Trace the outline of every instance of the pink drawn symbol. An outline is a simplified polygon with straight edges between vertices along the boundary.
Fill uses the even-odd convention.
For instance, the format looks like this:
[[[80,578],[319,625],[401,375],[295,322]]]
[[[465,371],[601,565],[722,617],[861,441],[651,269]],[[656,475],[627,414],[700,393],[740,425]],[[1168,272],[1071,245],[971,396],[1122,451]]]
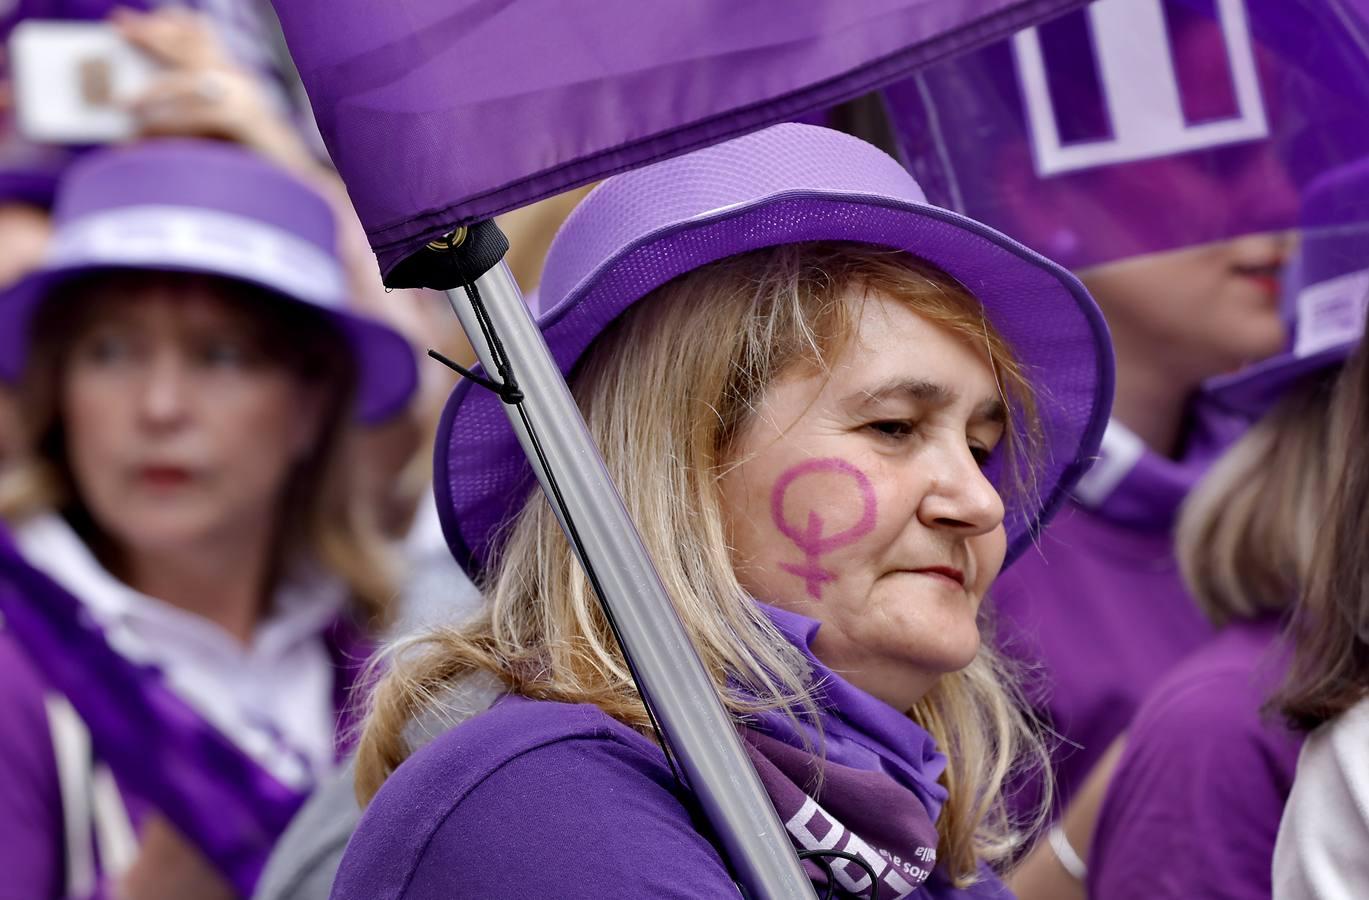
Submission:
[[[818,564],[821,556],[852,543],[872,531],[876,523],[877,503],[871,482],[861,470],[846,461],[835,458],[821,458],[807,461],[791,468],[782,474],[773,487],[771,496],[772,518],[778,529],[806,554],[803,564],[780,563],[780,569],[804,579],[807,592],[813,599],[821,599],[822,584],[835,579],[835,574]],[[784,513],[784,502],[787,491],[799,478],[815,473],[831,473],[848,476],[855,482],[861,494],[862,510],[859,519],[850,528],[831,535],[823,535],[824,520],[816,510],[809,510],[805,527],[800,530],[787,520]]]

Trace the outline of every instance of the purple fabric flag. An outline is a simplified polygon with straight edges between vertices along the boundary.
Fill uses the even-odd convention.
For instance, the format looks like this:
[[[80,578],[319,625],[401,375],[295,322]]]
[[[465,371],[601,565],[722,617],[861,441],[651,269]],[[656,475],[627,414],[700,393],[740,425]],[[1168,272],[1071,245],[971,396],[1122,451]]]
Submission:
[[[983,49],[925,69],[884,91],[904,157],[931,200],[994,226],[1071,268],[1263,231],[1295,227],[1298,190],[1317,175],[1369,152],[1369,5],[1365,0],[1101,0]]]
[[[158,670],[129,661],[112,648],[78,599],[23,559],[7,534],[0,530],[0,614],[6,629],[53,689],[65,696],[87,726],[96,755],[108,764],[120,784],[142,805],[151,804],[200,849],[244,897],[250,894],[272,847],[303,801],[305,794],[281,783],[203,718],[167,686]],[[368,646],[340,626],[329,633],[330,650],[342,675],[337,693],[340,755],[349,746],[355,718],[349,691]]]
[[[442,0],[276,0],[277,12],[328,148],[385,271],[453,226],[472,223],[611,174],[835,105],[901,77],[922,65],[987,43],[1085,2],[1078,0],[877,0],[796,4],[775,0],[689,0],[675,3],[605,0],[568,6],[559,0]]]

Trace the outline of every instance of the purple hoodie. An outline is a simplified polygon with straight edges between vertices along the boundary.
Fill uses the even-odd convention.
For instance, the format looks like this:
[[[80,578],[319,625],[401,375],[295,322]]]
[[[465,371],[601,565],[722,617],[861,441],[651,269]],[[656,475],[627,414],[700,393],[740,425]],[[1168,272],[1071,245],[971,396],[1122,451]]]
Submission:
[[[506,694],[488,710],[447,731],[411,757],[388,780],[367,809],[341,863],[333,890],[333,900],[386,900],[467,897],[495,900],[531,897],[583,898],[642,897],[700,900],[739,895],[721,853],[687,795],[675,781],[658,746],[593,706],[537,701]],[[871,821],[887,824],[901,818],[930,829],[946,795],[937,780],[945,764],[928,734],[910,719],[836,676],[809,655],[823,686],[827,760],[842,771],[819,791],[817,810],[866,807]],[[950,887],[937,871],[914,893],[895,887],[900,882],[881,876],[878,897],[1011,899],[1011,895],[991,873],[967,891]],[[804,651],[818,628],[816,621],[767,608],[780,629]],[[762,716],[747,742],[775,740],[789,747],[803,740],[777,716]],[[831,788],[840,783],[860,785],[858,796],[831,797]],[[815,816],[803,826],[831,838],[830,823]],[[897,869],[890,854],[878,853],[891,873]],[[779,805],[786,799],[767,780],[767,788]]]
[[[1207,422],[1183,460],[1176,462],[1150,452],[1135,435],[1113,420],[1105,435],[1098,462],[1077,486],[1075,496],[1045,530],[1035,551],[1029,551],[999,578],[990,592],[997,621],[996,644],[1024,667],[1025,690],[1037,712],[1062,738],[1052,750],[1056,781],[1055,808],[1062,809],[1107,747],[1126,728],[1143,696],[1166,671],[1210,638],[1212,630],[1185,590],[1174,555],[1172,531],[1180,504],[1236,429],[1230,422]],[[1025,814],[1035,809],[1042,787],[1034,778],[1017,786],[1012,805]]]
[[[1146,699],[1128,733],[1126,747],[1103,804],[1089,857],[1089,897],[1104,900],[1264,900],[1271,896],[1271,866],[1279,823],[1292,785],[1302,738],[1262,712],[1263,703],[1286,669],[1286,659],[1278,644],[1279,623],[1273,618],[1229,625],[1210,643],[1172,670]]]

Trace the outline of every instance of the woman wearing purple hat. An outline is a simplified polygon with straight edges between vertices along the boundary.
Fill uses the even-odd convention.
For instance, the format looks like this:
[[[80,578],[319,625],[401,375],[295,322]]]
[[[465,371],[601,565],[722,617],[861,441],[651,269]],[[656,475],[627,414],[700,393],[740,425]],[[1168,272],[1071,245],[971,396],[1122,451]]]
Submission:
[[[0,358],[19,384],[29,449],[0,483],[0,512],[13,534],[0,542],[0,857],[9,887],[22,897],[206,897],[246,895],[274,840],[311,787],[346,750],[350,691],[367,650],[366,633],[385,621],[392,591],[382,546],[350,486],[349,421],[379,422],[404,407],[416,380],[408,342],[387,327],[349,312],[330,206],[312,190],[253,154],[225,144],[166,140],[92,154],[74,166],[58,192],[53,242],[43,266],[0,297]]]
[[[1069,273],[982,225],[931,205],[900,164],[858,139],[812,126],[783,125],[610,179],[582,201],[555,239],[540,287],[540,325],[692,637],[797,850],[838,850],[856,857],[833,862],[834,887],[856,897],[1003,896],[989,868],[1012,854],[1016,827],[1005,818],[999,789],[1012,766],[1040,756],[1040,743],[1016,710],[1009,679],[982,635],[984,593],[1002,565],[1026,548],[1095,452],[1112,386],[1107,332],[1089,296]],[[380,689],[358,755],[358,785],[370,804],[337,874],[334,897],[718,897],[736,893],[723,856],[657,744],[617,643],[518,447],[497,398],[462,383],[448,402],[436,460],[438,501],[451,549],[484,587],[489,609],[474,623],[409,643]]]
[[[1285,353],[1208,384],[1212,399],[1257,421],[1215,464],[1184,504],[1175,541],[1187,584],[1207,618],[1220,630],[1215,639],[1169,672],[1148,696],[1128,730],[1125,749],[1110,783],[1093,839],[1088,874],[1088,896],[1104,900],[1139,898],[1270,898],[1270,868],[1279,822],[1292,785],[1301,739],[1266,708],[1288,662],[1278,639],[1282,621],[1311,578],[1321,543],[1316,536],[1338,489],[1337,466],[1352,451],[1349,410],[1336,383],[1343,363],[1361,343],[1369,284],[1369,162],[1333,172],[1308,188],[1301,218],[1302,246],[1285,304],[1291,338]]]

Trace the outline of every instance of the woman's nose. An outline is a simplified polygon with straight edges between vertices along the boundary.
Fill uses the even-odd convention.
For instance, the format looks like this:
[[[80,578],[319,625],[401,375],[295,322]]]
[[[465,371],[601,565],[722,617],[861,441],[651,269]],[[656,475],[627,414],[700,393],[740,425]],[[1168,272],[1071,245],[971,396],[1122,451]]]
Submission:
[[[176,424],[185,418],[189,410],[188,371],[183,361],[174,354],[156,354],[149,362],[141,385],[139,409],[141,417],[147,424],[159,427]]]
[[[1005,514],[1004,505],[998,491],[988,479],[971,453],[966,447],[963,452],[948,451],[947,457],[934,471],[918,509],[919,518],[926,527],[953,530],[966,536],[971,536],[990,532],[1002,524]]]

